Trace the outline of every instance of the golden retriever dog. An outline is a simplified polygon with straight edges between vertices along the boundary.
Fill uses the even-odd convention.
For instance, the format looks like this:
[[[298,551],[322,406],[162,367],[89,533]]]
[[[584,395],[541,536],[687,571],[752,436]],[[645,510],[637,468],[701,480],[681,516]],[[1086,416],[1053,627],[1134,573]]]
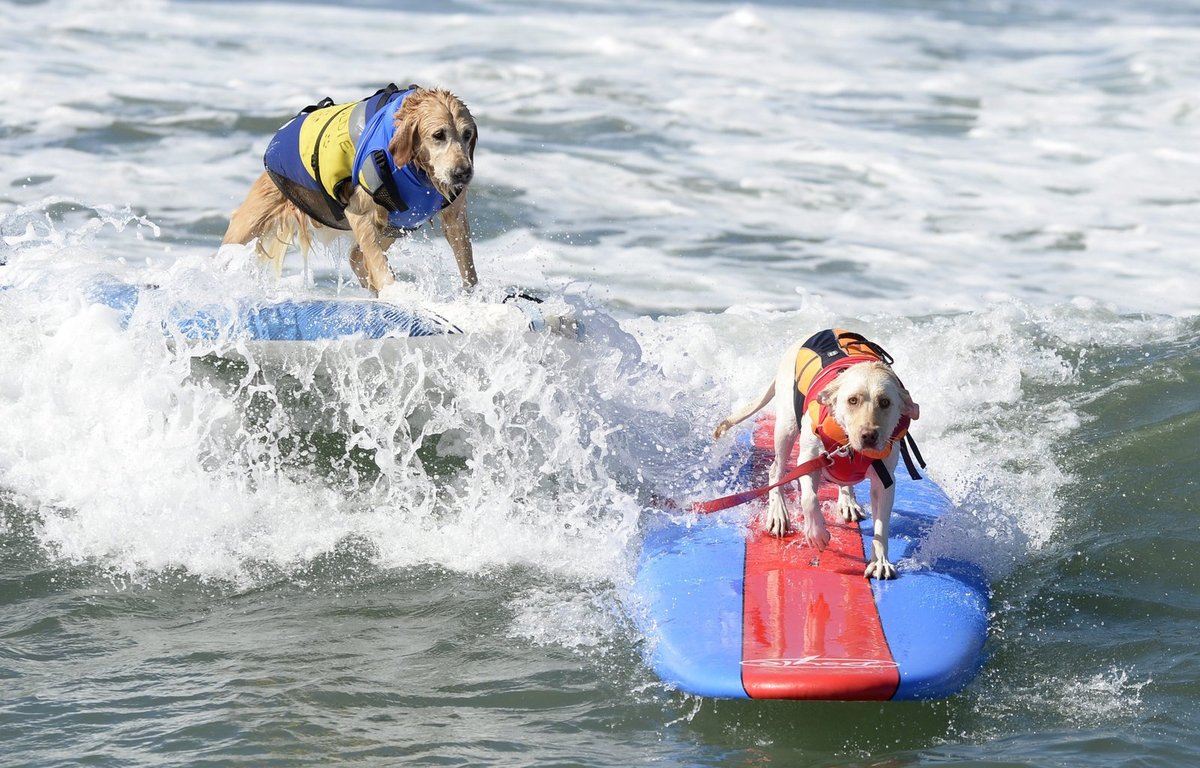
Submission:
[[[897,570],[888,559],[888,533],[895,492],[893,477],[900,451],[895,447],[907,432],[908,421],[919,417],[919,409],[890,366],[888,353],[859,335],[837,329],[828,329],[790,347],[781,357],[776,376],[760,399],[733,413],[718,425],[713,436],[717,438],[775,400],[774,457],[768,473],[772,485],[785,474],[785,462],[800,438],[799,464],[823,455],[828,457],[826,465],[799,478],[803,541],[822,552],[831,539],[817,500],[816,485],[822,478],[839,486],[836,508],[843,521],[859,521],[865,516],[855,497],[852,486],[869,477],[873,521],[872,554],[865,571],[867,578],[894,579]],[[770,490],[765,529],[774,536],[783,536],[789,529],[789,511],[781,487]]]
[[[473,157],[478,136],[476,124],[466,105],[450,91],[412,86],[403,90],[391,85],[362,101],[340,104],[326,100],[303,111],[277,131],[264,156],[266,171],[254,182],[243,204],[233,213],[223,243],[246,244],[257,239],[257,252],[279,271],[288,245],[297,245],[307,253],[314,235],[324,242],[345,231],[353,237],[349,263],[362,285],[376,295],[395,281],[385,253],[397,237],[415,229],[438,214],[465,289],[477,284],[467,212],[467,189],[474,172]]]

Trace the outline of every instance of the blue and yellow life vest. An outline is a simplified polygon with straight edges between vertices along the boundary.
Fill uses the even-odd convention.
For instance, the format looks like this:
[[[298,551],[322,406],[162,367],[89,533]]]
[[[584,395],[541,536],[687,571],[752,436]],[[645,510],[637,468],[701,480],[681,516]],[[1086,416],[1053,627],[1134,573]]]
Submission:
[[[276,132],[265,152],[264,163],[269,175],[285,196],[305,213],[325,226],[345,230],[350,229],[344,206],[354,185],[362,186],[377,203],[387,209],[389,227],[409,231],[425,223],[449,203],[437,190],[424,172],[412,162],[398,167],[387,150],[395,131],[395,114],[417,85],[402,91],[391,84],[362,101],[335,105],[330,98],[304,109]]]

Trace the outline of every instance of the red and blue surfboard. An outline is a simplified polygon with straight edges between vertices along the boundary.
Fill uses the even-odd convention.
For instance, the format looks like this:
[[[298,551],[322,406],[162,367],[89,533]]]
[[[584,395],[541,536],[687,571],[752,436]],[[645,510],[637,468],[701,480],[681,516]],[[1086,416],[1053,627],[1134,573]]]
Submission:
[[[826,514],[833,540],[822,554],[804,544],[799,533],[777,538],[762,531],[757,519],[747,527],[741,514],[727,513],[667,521],[646,533],[634,587],[638,620],[647,639],[648,661],[663,680],[695,695],[731,698],[826,700],[901,700],[942,698],[954,694],[971,681],[981,666],[987,629],[988,588],[982,571],[968,563],[942,559],[917,567],[915,556],[932,524],[953,505],[931,479],[914,481],[899,471],[888,554],[899,569],[898,579],[886,581],[869,580],[862,576],[870,549],[870,518],[856,525],[837,522]],[[732,468],[739,489],[761,484],[771,457],[771,419],[763,419],[755,430],[742,435]],[[836,487],[822,483],[819,494],[823,502],[835,500]]]

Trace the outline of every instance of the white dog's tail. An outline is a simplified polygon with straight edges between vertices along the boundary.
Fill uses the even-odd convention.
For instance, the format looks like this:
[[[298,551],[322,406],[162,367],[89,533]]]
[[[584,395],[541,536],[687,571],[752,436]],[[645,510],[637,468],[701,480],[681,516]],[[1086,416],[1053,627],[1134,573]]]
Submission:
[[[775,383],[773,379],[765,392],[756,402],[746,404],[742,409],[731,414],[717,426],[714,432],[714,438],[719,438],[734,426],[744,421],[764,407],[775,395]]]

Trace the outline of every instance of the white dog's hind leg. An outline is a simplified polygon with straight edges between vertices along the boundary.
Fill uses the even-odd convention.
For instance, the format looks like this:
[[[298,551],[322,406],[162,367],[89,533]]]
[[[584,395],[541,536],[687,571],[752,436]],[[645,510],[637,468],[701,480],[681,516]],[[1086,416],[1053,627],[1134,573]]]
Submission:
[[[842,520],[849,522],[856,522],[865,518],[865,513],[863,509],[856,499],[853,486],[844,485],[839,487],[838,497],[836,505],[836,508]]]

